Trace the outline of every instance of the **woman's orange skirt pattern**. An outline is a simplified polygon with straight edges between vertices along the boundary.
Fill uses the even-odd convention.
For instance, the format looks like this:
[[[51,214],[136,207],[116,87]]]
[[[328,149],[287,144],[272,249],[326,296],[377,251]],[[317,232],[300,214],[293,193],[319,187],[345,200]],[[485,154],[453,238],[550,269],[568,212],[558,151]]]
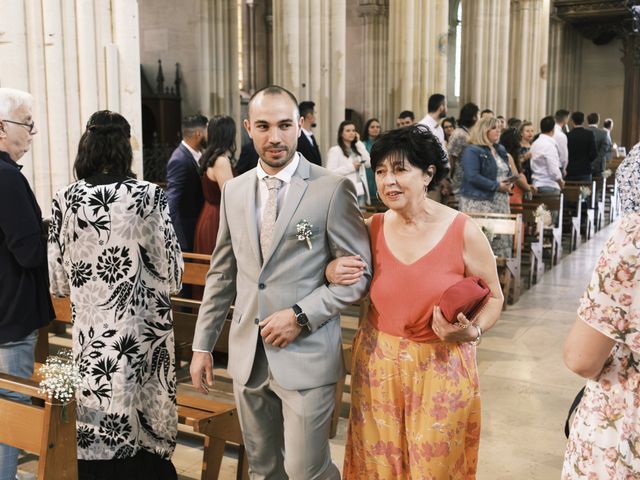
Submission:
[[[440,480],[475,479],[480,431],[480,399],[475,346],[468,344],[442,343],[419,343],[382,333],[366,323],[354,338],[351,392],[351,409],[343,475],[343,479],[390,480],[408,479],[415,480]]]

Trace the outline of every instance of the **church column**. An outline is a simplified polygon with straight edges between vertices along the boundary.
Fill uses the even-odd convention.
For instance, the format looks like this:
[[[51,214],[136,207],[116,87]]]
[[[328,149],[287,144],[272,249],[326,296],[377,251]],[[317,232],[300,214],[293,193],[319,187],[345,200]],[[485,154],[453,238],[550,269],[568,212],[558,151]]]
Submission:
[[[490,108],[498,115],[508,114],[507,109],[507,100],[509,53],[509,38],[510,0],[462,0],[462,21],[461,104],[468,102],[475,102],[481,109]]]
[[[547,106],[546,110],[550,115],[559,109],[573,110],[578,107],[578,97],[579,89],[575,86],[579,84],[581,49],[582,42],[579,33],[567,23],[555,17],[550,18],[548,65],[547,74],[548,78],[547,85]]]
[[[389,19],[389,0],[360,0],[359,9],[359,16],[363,18],[364,24],[364,77],[363,81],[364,95],[364,105],[363,118],[366,119],[375,117],[383,121],[385,126],[394,126],[394,113],[389,110],[390,97],[388,87],[388,77],[389,73],[387,68],[389,33],[388,25]]]
[[[535,126],[546,113],[547,76],[550,0],[512,0],[509,51],[509,82],[507,110],[502,114],[532,121]]]
[[[316,102],[318,125],[316,131],[320,149],[324,158],[329,147],[334,143],[338,125],[345,117],[345,90],[346,8],[346,0],[273,0],[273,82],[292,91],[300,101],[309,100]]]
[[[414,110],[418,121],[427,113],[427,102],[430,95],[434,93],[446,94],[448,21],[448,0],[408,0],[401,2],[391,2],[389,18],[389,62],[387,66],[389,74],[389,90],[392,96],[391,107],[386,125],[394,125],[396,115],[403,110]]]
[[[240,104],[238,78],[238,8],[236,0],[202,0],[201,9],[201,43],[202,47],[200,56],[202,64],[201,90],[200,109],[204,115],[230,115],[239,126],[240,119]]]
[[[640,34],[634,33],[629,33],[623,39],[624,50],[623,59],[625,71],[623,110],[622,135],[622,144],[629,151],[640,139]]]

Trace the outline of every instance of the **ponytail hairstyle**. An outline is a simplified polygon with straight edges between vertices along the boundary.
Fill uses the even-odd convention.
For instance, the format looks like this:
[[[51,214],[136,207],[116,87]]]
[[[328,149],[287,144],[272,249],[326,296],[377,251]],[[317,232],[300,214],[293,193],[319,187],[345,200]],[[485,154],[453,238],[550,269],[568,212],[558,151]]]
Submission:
[[[100,173],[104,173],[135,178],[135,174],[131,170],[133,155],[130,139],[130,124],[121,114],[107,110],[103,110],[93,113],[87,122],[86,129],[79,142],[78,151],[74,165],[76,179],[81,180]]]

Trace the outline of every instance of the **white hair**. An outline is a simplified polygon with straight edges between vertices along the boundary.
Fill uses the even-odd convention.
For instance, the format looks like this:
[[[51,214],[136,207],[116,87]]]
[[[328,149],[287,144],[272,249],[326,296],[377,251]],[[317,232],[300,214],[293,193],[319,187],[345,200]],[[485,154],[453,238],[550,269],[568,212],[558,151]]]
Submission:
[[[5,119],[10,119],[13,112],[23,106],[31,110],[33,105],[33,99],[32,95],[25,91],[9,88],[0,88],[0,120]]]

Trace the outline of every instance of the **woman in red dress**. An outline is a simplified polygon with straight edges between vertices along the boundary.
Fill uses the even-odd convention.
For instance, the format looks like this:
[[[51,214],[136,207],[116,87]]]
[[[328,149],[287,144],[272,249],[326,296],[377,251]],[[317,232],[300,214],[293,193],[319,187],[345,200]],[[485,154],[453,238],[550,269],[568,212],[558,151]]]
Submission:
[[[208,145],[199,162],[201,175],[201,180],[205,201],[198,220],[195,231],[194,252],[211,255],[215,247],[219,224],[221,193],[222,188],[225,182],[233,177],[231,161],[235,153],[235,144],[236,128],[234,120],[228,116],[215,116],[208,122]]]

